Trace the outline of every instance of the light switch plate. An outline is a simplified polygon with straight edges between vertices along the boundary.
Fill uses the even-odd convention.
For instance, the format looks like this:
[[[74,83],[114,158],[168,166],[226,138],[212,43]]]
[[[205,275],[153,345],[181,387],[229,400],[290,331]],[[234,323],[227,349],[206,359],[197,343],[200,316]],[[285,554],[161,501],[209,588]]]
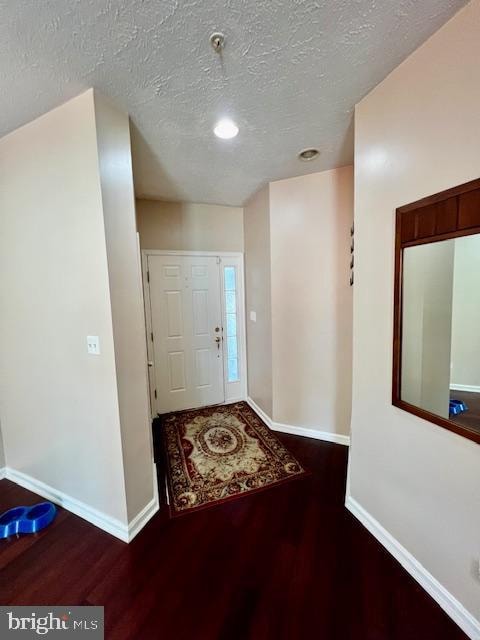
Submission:
[[[99,337],[97,336],[87,336],[87,351],[89,354],[98,355],[100,354]]]
[[[255,311],[250,311],[250,319],[252,322],[256,322],[257,319],[257,315]]]

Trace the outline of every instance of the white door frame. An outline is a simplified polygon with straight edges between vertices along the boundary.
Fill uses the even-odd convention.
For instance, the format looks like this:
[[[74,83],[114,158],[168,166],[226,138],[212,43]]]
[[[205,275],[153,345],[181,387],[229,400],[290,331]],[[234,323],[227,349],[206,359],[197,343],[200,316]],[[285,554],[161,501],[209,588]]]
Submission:
[[[230,258],[238,259],[239,263],[238,284],[238,341],[239,355],[241,391],[238,397],[229,398],[226,393],[227,383],[226,339],[222,342],[224,361],[224,374],[225,404],[246,400],[248,372],[247,373],[246,339],[245,295],[244,276],[244,254],[240,252],[185,251],[143,249],[142,253],[142,271],[145,309],[147,353],[149,372],[150,409],[152,420],[157,414],[155,403],[155,368],[154,345],[152,338],[152,319],[148,271],[148,256],[168,256],[219,257],[222,265]],[[220,275],[220,285],[222,316],[222,325],[225,320],[225,296],[223,270]]]

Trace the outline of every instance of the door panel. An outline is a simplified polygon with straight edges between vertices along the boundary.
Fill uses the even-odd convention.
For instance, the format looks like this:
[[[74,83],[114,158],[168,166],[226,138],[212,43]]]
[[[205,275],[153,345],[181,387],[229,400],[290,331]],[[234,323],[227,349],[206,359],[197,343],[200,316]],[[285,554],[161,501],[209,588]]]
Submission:
[[[169,256],[149,255],[148,260],[149,281],[155,370],[155,385],[157,390],[156,411],[163,413],[224,402],[223,363],[223,351],[221,342],[217,344],[216,338],[221,338],[222,314],[221,307],[219,266],[215,257]]]
[[[195,352],[195,383],[198,388],[203,387],[208,387],[212,382],[212,373],[210,369],[211,361],[211,352],[207,349],[197,349]]]
[[[171,338],[183,336],[183,297],[181,291],[166,291],[165,296],[167,319],[167,330],[168,332],[167,337]]]
[[[168,367],[170,384],[169,389],[170,392],[185,391],[186,384],[185,367],[185,361],[184,352],[170,352],[168,355]]]
[[[208,335],[208,290],[195,290],[192,294],[193,319],[194,331],[195,336],[203,336]]]

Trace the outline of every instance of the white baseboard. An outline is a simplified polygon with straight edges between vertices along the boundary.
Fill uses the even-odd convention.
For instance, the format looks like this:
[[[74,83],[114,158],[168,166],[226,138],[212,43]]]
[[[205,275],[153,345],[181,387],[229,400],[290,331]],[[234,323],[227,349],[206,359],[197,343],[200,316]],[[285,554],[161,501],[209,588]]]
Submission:
[[[6,476],[6,467],[1,467],[0,470],[0,480],[4,479]]]
[[[142,509],[138,515],[131,520],[128,526],[128,542],[131,542],[136,535],[141,531],[148,522],[159,510],[159,504],[158,495],[155,495],[150,502]]]
[[[112,535],[124,542],[130,542],[145,525],[152,516],[157,512],[159,507],[157,494],[152,500],[128,525],[60,491],[22,472],[6,467],[5,472],[5,477],[20,486],[39,495],[44,498],[62,507]]]
[[[247,397],[246,401],[247,403],[263,421],[269,428],[273,428],[272,425],[272,419],[262,410],[260,406],[255,403],[252,398],[248,397]]]
[[[317,429],[312,429],[299,426],[289,425],[273,421],[250,397],[247,397],[247,402],[249,405],[257,414],[272,430],[294,435],[316,439],[335,443],[347,446],[349,446],[350,442],[349,436],[338,434]]]
[[[423,567],[409,551],[405,548],[368,512],[351,496],[347,496],[345,506],[365,527],[396,559],[406,570],[441,607],[466,634],[471,640],[480,640],[480,621],[467,611],[463,605],[435,578]]]
[[[462,391],[476,393],[480,393],[480,386],[467,385],[457,384],[450,384],[450,390]]]

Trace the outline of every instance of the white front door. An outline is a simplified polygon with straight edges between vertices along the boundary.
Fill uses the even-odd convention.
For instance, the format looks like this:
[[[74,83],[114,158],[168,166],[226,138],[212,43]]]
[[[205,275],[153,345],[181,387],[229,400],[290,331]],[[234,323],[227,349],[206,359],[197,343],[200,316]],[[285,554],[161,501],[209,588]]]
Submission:
[[[152,334],[156,395],[153,400],[157,413],[163,413],[221,403],[225,400],[223,371],[222,318],[219,259],[212,256],[148,255],[149,292],[150,296]]]

